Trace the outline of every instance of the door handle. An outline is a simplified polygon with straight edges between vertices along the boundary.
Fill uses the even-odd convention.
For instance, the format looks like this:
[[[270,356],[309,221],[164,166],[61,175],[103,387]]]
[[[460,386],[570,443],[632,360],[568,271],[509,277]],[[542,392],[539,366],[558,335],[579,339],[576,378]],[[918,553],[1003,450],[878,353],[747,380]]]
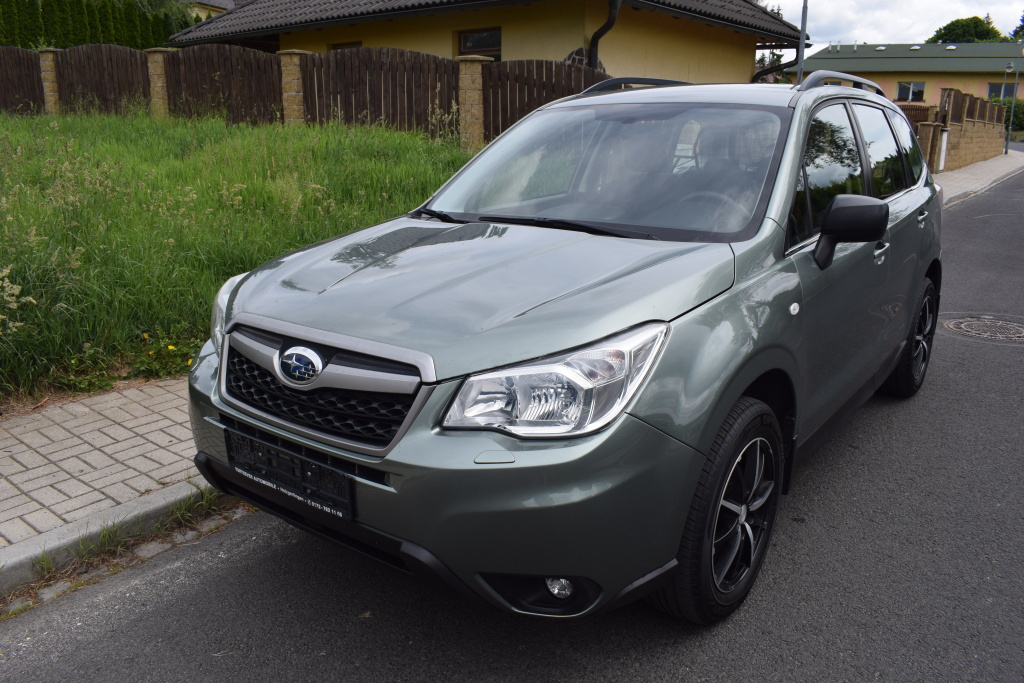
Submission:
[[[929,212],[922,210],[918,215],[917,219],[919,227],[923,227],[928,216],[929,216]]]
[[[874,260],[877,265],[881,265],[884,262],[890,246],[890,243],[881,241],[876,244],[874,252]]]

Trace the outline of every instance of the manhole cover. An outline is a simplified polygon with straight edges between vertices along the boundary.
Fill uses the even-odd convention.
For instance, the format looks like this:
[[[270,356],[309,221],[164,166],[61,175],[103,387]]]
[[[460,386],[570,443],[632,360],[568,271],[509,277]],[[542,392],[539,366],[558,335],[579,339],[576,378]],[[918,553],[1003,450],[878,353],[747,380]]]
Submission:
[[[944,327],[951,332],[968,337],[995,341],[1024,342],[1024,324],[1003,320],[990,316],[974,316],[949,319],[944,322]]]

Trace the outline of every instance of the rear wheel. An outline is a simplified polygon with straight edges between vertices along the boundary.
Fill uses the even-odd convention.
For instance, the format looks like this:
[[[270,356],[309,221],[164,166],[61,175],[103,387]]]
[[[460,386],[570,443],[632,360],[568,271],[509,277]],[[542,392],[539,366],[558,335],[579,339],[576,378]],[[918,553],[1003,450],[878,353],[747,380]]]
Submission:
[[[907,343],[896,367],[883,385],[882,390],[887,394],[906,398],[914,395],[922,386],[931,358],[937,321],[937,295],[931,280],[926,278],[916,306],[917,316],[908,336]]]
[[[744,396],[731,410],[717,436],[695,491],[678,553],[679,565],[671,583],[652,596],[651,602],[664,611],[698,624],[710,624],[725,618],[738,608],[749,593],[763,562],[774,525],[782,481],[782,437],[775,415],[765,403]]]

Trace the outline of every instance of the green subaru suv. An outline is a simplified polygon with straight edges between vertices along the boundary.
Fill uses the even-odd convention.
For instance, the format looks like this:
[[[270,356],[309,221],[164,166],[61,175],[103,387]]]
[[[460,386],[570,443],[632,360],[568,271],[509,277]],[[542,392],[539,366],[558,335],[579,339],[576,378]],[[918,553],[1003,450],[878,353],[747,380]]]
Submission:
[[[817,72],[800,85],[663,85],[629,89],[618,78],[539,109],[498,138],[423,205],[405,216],[291,253],[228,281],[215,299],[211,339],[199,353],[190,376],[190,407],[199,469],[214,486],[304,529],[413,573],[433,574],[466,594],[506,610],[550,617],[577,617],[643,597],[674,615],[705,625],[730,615],[746,598],[761,568],[795,460],[812,449],[835,421],[879,389],[907,398],[920,389],[931,357],[941,281],[940,197],[906,118],[871,82],[841,74]]]

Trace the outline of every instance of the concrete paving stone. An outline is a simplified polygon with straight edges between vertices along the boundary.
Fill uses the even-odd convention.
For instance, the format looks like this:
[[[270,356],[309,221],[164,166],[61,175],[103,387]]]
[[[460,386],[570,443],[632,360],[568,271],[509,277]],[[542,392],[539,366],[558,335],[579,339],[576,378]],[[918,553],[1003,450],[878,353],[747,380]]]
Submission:
[[[180,455],[164,449],[156,449],[149,453],[148,453],[146,457],[164,466],[170,465],[177,462],[180,462],[185,459]]]
[[[0,512],[0,522],[5,522],[39,510],[44,508],[39,503],[26,498],[27,502],[17,506],[1,511]],[[16,542],[9,538],[12,542]]]
[[[6,521],[0,522],[0,533],[13,544],[33,537],[39,534],[33,528],[19,518],[15,518]]]
[[[101,394],[80,400],[80,403],[91,408],[94,411],[101,407],[120,405],[129,401],[117,392]]]
[[[59,517],[46,509],[43,509],[23,516],[20,518],[27,523],[39,533],[44,533],[64,525],[64,521]]]
[[[69,420],[74,419],[75,415],[67,410],[66,406],[72,404],[67,404],[59,406],[54,406],[46,409],[38,413],[40,415],[47,418],[56,424],[62,424]]]
[[[114,423],[112,421],[98,414],[91,412],[88,414],[65,423],[62,426],[76,434],[82,434],[98,430]]]
[[[93,410],[79,401],[66,404],[62,407],[65,411],[77,418],[79,418],[95,414]]]
[[[129,403],[121,407],[123,410],[131,415],[135,418],[141,417],[149,414],[152,412],[147,408],[138,403]]]
[[[113,499],[119,503],[123,503],[138,497],[139,493],[121,481],[101,488],[102,492],[107,496]],[[134,472],[132,476],[137,476]]]
[[[172,543],[157,541],[153,541],[136,547],[133,552],[136,556],[145,559],[149,559],[173,547]]]
[[[70,478],[69,473],[59,469],[57,471],[27,480],[20,482],[15,482],[21,490],[31,495],[35,490],[52,485]]]
[[[170,435],[179,441],[192,441],[192,434],[191,429],[187,426],[188,422],[180,424],[176,424],[161,430]]]
[[[121,423],[123,427],[130,429],[136,433],[141,433],[138,429],[149,424],[165,419],[161,414],[152,412],[146,409],[146,414]]]
[[[112,473],[105,477],[90,482],[91,485],[98,489],[102,490],[111,485],[124,481],[138,475],[137,471],[124,467],[117,471]]]
[[[17,436],[22,443],[32,448],[38,448],[50,444],[53,440],[47,437],[37,430],[30,430],[18,435]]]
[[[12,436],[7,430],[3,428],[2,424],[4,423],[0,422],[0,444],[5,439],[12,438]]]
[[[167,396],[170,392],[166,389],[154,384],[140,387],[140,391],[150,397],[160,397]]]
[[[162,430],[156,430],[146,435],[147,439],[158,446],[165,447],[179,442],[179,439],[171,436]]]
[[[116,457],[116,454],[124,452],[131,448],[146,444],[147,442],[142,436],[134,436],[133,437],[125,440],[116,442],[103,447],[102,450],[107,454]]]
[[[238,506],[229,510],[224,513],[225,517],[233,521],[236,521],[241,518],[252,514],[249,510],[242,506]]]
[[[137,472],[146,473],[159,468],[161,464],[157,463],[142,455],[137,455],[137,456],[123,462],[123,464],[137,471]],[[154,452],[151,448],[146,452],[148,453]]]
[[[26,492],[30,497],[43,505],[48,507],[65,501],[69,500],[69,497],[51,486],[45,486]]]
[[[58,424],[53,424],[53,425],[39,429],[39,433],[54,442],[61,441],[75,436],[69,432]]]
[[[95,449],[90,445],[86,443],[81,443],[64,450],[46,456],[54,463],[59,463],[63,467],[63,463],[72,458],[76,458],[88,453],[95,452]]]
[[[54,460],[65,457],[64,453],[79,445],[84,445],[88,448],[92,448],[87,444],[83,444],[81,440],[73,436],[36,449],[37,454],[48,456],[56,456],[49,459]]]
[[[67,513],[106,499],[106,497],[100,492],[95,490],[92,490],[82,495],[72,498],[65,502],[50,507],[51,511],[63,517],[67,520]]]
[[[182,407],[175,407],[161,412],[168,419],[178,425],[190,425],[190,419],[187,410]]]
[[[28,468],[21,472],[11,475],[7,477],[10,482],[20,487],[25,482],[60,471],[56,465],[48,463],[39,467]]]
[[[7,455],[0,457],[0,476],[7,477],[25,470],[25,468],[11,457]]]
[[[142,474],[124,481],[124,483],[142,494],[162,488],[161,484],[146,474]]]
[[[0,548],[6,547],[11,545],[11,543],[4,537],[0,533]]]
[[[121,392],[120,392],[122,396],[132,402],[146,399],[147,395],[138,389],[127,389]]]
[[[92,504],[63,514],[62,517],[68,522],[73,522],[86,517],[100,511],[114,507],[117,503],[113,500],[105,497],[104,499]]]
[[[16,418],[11,418],[3,422],[3,427],[9,434],[17,436],[28,431],[32,431],[40,427],[52,424],[49,420],[37,415],[27,415]]]
[[[103,428],[99,430],[116,441],[125,441],[136,435],[133,432],[127,429],[118,424],[114,424]]]
[[[0,479],[0,501],[6,500],[22,493],[12,484],[5,479]]]
[[[8,604],[5,609],[5,613],[9,614],[32,606],[32,600],[26,596],[13,601]]]
[[[0,452],[4,452],[6,449],[14,447],[15,445],[22,446],[22,444],[12,435],[6,435],[0,432]]]
[[[144,436],[150,433],[173,425],[173,422],[172,422],[158,413],[154,413],[159,419],[140,426],[132,430],[136,433]]]
[[[110,445],[116,441],[97,429],[95,430],[81,433],[80,438],[94,447],[99,448]]]
[[[188,530],[181,531],[172,535],[172,540],[175,544],[179,544],[191,541],[198,537],[198,531],[190,529]]]
[[[164,484],[174,481],[179,481],[184,478],[181,473],[186,472],[191,466],[191,462],[187,460],[180,460],[180,461],[162,467],[149,473],[149,476]]]
[[[24,467],[28,469],[44,466],[50,462],[47,459],[30,450],[20,453],[13,454],[12,457]]]
[[[37,596],[44,603],[54,599],[70,589],[72,585],[67,581],[59,581],[44,587],[38,591]]]
[[[221,527],[227,524],[227,520],[219,515],[213,515],[206,518],[197,525],[197,530],[201,533],[207,533],[219,527]]]
[[[186,457],[190,459],[195,456],[196,450],[195,444],[192,438],[189,438],[171,446],[166,449],[182,457]]]
[[[108,467],[115,464],[117,462],[110,457],[98,451],[94,451],[82,455],[81,459],[95,469],[100,469]]]
[[[96,481],[118,472],[127,470],[121,463],[115,463],[113,465],[84,474],[77,477],[78,480],[92,485]]]
[[[0,456],[11,456],[32,451],[33,450],[19,441],[0,450]]]
[[[24,505],[33,502],[27,495],[15,489],[15,493],[12,495],[0,500],[0,514]]]
[[[188,404],[176,398],[172,398],[168,400],[163,400],[151,399],[152,404],[146,406],[152,411],[161,414],[166,411],[176,408],[180,408]]]
[[[75,479],[70,479],[65,481],[54,484],[53,487],[72,498],[84,495],[94,490],[91,486],[85,484]]]
[[[60,467],[70,474],[76,477],[93,471],[96,469],[89,465],[79,458],[77,457],[73,457],[60,461]]]
[[[129,413],[119,406],[110,406],[97,409],[98,412],[116,423],[119,423],[133,418],[134,416]]]
[[[144,439],[143,443],[112,455],[114,459],[120,462],[125,463],[139,456],[146,456],[159,447]]]

